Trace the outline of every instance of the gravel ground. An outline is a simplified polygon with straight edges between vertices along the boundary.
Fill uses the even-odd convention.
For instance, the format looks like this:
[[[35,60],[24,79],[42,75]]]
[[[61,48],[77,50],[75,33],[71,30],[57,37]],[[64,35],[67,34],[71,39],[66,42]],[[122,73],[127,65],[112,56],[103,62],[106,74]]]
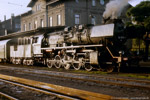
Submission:
[[[126,98],[136,100],[134,99],[143,100],[150,99],[150,90],[142,89],[130,88],[118,86],[109,85],[105,84],[99,84],[87,82],[74,80],[70,79],[55,77],[45,76],[45,75],[31,74],[23,73],[23,71],[20,71],[20,72],[9,69],[10,70],[6,69],[0,68],[0,74],[3,74],[15,76],[23,78],[25,78],[38,81],[54,84],[68,87],[84,90],[95,92],[103,94],[110,95],[115,97],[115,99]],[[36,67],[35,70],[37,70]],[[30,69],[29,67],[28,69]],[[40,71],[42,72],[42,70]],[[1,83],[0,85],[1,87]],[[10,91],[9,89],[8,91]],[[44,74],[44,71],[43,73]]]
[[[0,81],[0,92],[5,93],[16,98],[20,100],[61,100],[61,99],[55,96],[52,96],[51,94],[51,96],[43,94],[44,93],[39,93],[35,91],[29,90],[25,88],[13,85],[3,82]]]

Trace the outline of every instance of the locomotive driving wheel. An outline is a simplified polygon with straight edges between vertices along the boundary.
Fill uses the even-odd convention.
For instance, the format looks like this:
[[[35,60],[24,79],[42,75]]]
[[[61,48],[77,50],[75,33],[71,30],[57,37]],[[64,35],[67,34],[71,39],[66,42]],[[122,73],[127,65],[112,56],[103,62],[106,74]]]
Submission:
[[[115,67],[115,65],[111,65],[110,63],[110,65],[104,64],[100,64],[100,71],[107,72],[109,72],[110,73],[114,71]]]
[[[61,57],[58,55],[56,55],[55,58],[55,62],[54,66],[58,69],[61,67]]]
[[[75,70],[80,70],[82,65],[81,63],[75,63],[74,62],[73,67]]]
[[[113,72],[115,67],[112,65],[108,65],[105,70],[107,71],[105,72]]]
[[[76,70],[80,70],[81,68],[84,64],[82,61],[83,59],[82,58],[78,58],[76,55],[74,58],[74,63],[72,64],[74,69]]]
[[[51,59],[47,59],[47,66],[48,68],[52,68],[53,67],[53,63],[49,60]]]
[[[93,68],[93,66],[87,63],[85,63],[84,67],[86,71],[91,71]]]
[[[69,70],[71,66],[71,64],[67,63],[68,64],[64,64],[64,68],[67,70]]]

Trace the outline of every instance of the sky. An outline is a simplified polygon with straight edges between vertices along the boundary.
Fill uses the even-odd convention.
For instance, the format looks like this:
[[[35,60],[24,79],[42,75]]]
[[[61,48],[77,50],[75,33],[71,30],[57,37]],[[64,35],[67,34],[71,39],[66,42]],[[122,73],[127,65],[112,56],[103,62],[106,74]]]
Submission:
[[[128,4],[130,4],[134,7],[142,1],[150,1],[148,0],[132,0],[128,2],[130,3]]]
[[[11,14],[14,13],[15,16],[19,15],[26,12],[30,10],[31,9],[27,7],[27,6],[31,0],[0,0],[0,20],[3,21],[4,21],[4,15],[6,15],[6,19],[7,19],[11,18]]]

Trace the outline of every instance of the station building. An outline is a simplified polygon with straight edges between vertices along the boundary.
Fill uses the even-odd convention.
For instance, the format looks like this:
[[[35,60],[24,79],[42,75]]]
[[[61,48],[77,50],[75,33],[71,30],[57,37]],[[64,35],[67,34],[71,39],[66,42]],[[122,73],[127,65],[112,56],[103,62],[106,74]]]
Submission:
[[[27,7],[32,7],[31,11],[28,12],[21,15],[21,31],[27,31],[36,29],[40,27],[46,27],[63,26],[72,26],[80,24],[95,24],[93,25],[101,24],[102,22],[102,16],[105,9],[105,7],[106,3],[110,0],[31,0]]]
[[[6,21],[6,16],[4,16],[4,20],[2,23],[0,20],[0,36],[1,36],[9,34],[20,31],[21,29],[20,25],[21,26],[20,16],[21,17],[20,15],[16,16],[13,15],[15,14],[12,14],[10,19],[7,19]]]

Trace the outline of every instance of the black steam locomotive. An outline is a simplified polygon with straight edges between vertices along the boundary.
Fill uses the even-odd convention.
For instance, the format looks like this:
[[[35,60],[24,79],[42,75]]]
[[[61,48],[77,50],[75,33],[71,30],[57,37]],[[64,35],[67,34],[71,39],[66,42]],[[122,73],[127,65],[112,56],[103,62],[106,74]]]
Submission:
[[[128,63],[128,58],[123,56],[123,52],[125,47],[124,44],[126,41],[126,37],[124,31],[124,25],[121,20],[117,20],[113,22],[115,23],[94,26],[92,25],[80,25],[72,27],[67,27],[61,31],[62,27],[57,30],[59,28],[49,28],[48,31],[44,30],[40,34],[39,29],[32,31],[26,32],[16,36],[16,34],[12,35],[5,36],[0,38],[1,39],[0,44],[2,44],[1,48],[0,49],[0,61],[7,61],[16,64],[32,65],[38,63],[42,63],[48,66],[49,68],[54,67],[59,68],[63,67],[68,70],[72,67],[76,70],[80,70],[81,68],[85,68],[85,70],[90,71],[93,69],[101,69],[101,70],[110,72],[114,70],[115,68],[119,69],[122,66],[126,66]],[[17,33],[20,34],[22,33]]]
[[[119,20],[115,20],[113,24],[97,25],[98,26],[86,25],[81,25],[73,27],[67,27],[62,31],[54,32],[46,34],[44,34],[44,37],[42,41],[42,48],[43,56],[46,60],[47,66],[50,68],[54,66],[54,67],[58,68],[63,67],[68,70],[71,66],[72,67],[76,70],[78,70],[82,68],[85,68],[85,70],[89,71],[93,69],[100,69],[104,71],[112,71],[116,68],[119,68],[118,69],[122,66],[123,66],[127,65],[128,59],[127,57],[123,57],[122,53],[124,50],[124,44],[126,41],[126,37],[124,31],[124,24]]]

